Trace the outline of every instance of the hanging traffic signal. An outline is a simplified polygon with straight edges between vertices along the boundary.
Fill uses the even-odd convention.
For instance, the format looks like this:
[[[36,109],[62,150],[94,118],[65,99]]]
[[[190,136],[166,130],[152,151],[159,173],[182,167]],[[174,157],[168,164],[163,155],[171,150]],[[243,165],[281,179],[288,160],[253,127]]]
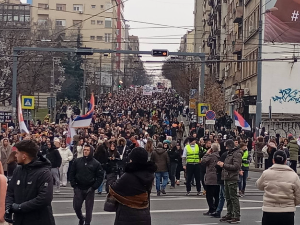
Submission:
[[[167,57],[169,54],[168,50],[162,50],[154,49],[156,50],[152,50],[152,56],[155,57]]]

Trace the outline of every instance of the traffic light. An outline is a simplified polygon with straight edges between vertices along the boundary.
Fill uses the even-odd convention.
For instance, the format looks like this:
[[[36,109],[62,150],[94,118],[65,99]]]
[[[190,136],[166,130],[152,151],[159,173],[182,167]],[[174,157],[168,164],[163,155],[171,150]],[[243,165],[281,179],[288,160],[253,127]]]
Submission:
[[[162,50],[154,49],[156,50],[152,50],[152,56],[155,57],[167,57],[169,54],[168,50]]]

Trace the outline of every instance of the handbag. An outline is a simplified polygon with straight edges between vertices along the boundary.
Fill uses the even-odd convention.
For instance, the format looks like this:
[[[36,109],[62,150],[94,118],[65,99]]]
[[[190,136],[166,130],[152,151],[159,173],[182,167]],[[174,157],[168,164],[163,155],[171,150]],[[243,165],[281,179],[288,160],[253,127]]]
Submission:
[[[105,201],[104,206],[104,211],[109,212],[115,212],[117,211],[118,203],[116,199],[112,196],[109,194],[108,194]]]

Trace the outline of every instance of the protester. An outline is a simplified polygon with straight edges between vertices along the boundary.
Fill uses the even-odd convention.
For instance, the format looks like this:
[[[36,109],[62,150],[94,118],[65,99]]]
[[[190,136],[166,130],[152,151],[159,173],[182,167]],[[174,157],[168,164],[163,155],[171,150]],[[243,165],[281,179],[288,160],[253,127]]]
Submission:
[[[0,225],[7,225],[7,223],[4,218],[5,212],[5,200],[7,189],[7,180],[4,174],[4,170],[3,169],[1,161],[0,164]]]
[[[100,164],[97,160],[93,158],[93,151],[90,145],[85,145],[83,151],[83,157],[77,158],[74,162],[71,169],[70,177],[70,181],[71,185],[74,189],[73,207],[77,216],[79,220],[79,225],[90,225],[92,219],[92,215],[94,203],[95,190],[99,187],[103,180],[103,172],[102,168]],[[82,211],[82,205],[85,200],[85,204],[86,214],[84,218]]]
[[[17,160],[16,153],[18,152],[14,151],[13,151],[8,158],[7,163],[7,174],[8,182],[10,181],[13,175],[13,173],[17,166]]]
[[[110,145],[108,152],[108,160],[106,170],[106,175],[107,179],[106,184],[106,190],[107,194],[109,190],[109,186],[114,183],[117,179],[119,174],[118,162],[120,161],[120,155],[116,148],[116,145],[113,141]]]
[[[287,146],[288,149],[290,154],[290,159],[291,167],[297,174],[297,162],[298,158],[299,146],[297,143],[297,139],[296,141],[292,135],[288,137],[289,141],[288,145]]]
[[[166,149],[163,148],[163,144],[162,143],[158,143],[158,145],[156,149],[152,152],[151,157],[151,161],[155,163],[157,167],[157,170],[155,171],[156,183],[157,196],[160,196],[161,192],[163,194],[167,194],[165,190],[167,185],[169,175],[168,173],[168,169],[170,165],[170,160],[167,152]],[[160,185],[160,182],[162,178],[162,185]]]
[[[62,187],[66,187],[67,185],[67,174],[69,167],[69,162],[72,161],[73,157],[73,154],[69,148],[70,147],[67,147],[65,142],[63,142],[62,141],[61,146],[58,150],[62,159],[62,161],[61,165],[59,169],[60,179],[60,184]]]
[[[181,171],[185,171],[183,169],[182,160],[183,150],[181,146],[181,144],[182,143],[178,142],[177,141],[176,148],[179,154],[179,158],[178,163],[176,170],[176,183],[179,187],[180,184],[180,181]]]
[[[206,188],[206,198],[209,208],[208,212],[204,213],[204,215],[208,216],[212,216],[214,212],[215,213],[219,203],[219,196],[220,188],[218,184],[217,174],[216,169],[217,162],[219,161],[220,155],[219,157],[220,146],[218,143],[214,143],[211,145],[211,149],[209,149],[203,157],[201,161],[202,165],[206,166],[205,182]]]
[[[53,217],[51,204],[53,196],[53,178],[51,172],[51,165],[49,161],[42,156],[38,156],[39,148],[32,140],[23,140],[15,145],[17,153],[16,152],[17,161],[20,166],[17,167],[11,181],[8,186],[5,205],[6,208],[5,219],[8,223],[12,223],[12,214],[14,214],[13,221],[13,225],[21,225],[25,224],[36,225],[55,225],[54,217]],[[23,195],[26,190],[26,196]],[[31,188],[27,188],[29,184]]]
[[[7,161],[11,153],[12,149],[12,147],[11,146],[8,138],[4,138],[1,140],[0,149],[0,157],[2,165],[4,170],[4,173],[7,177]]]
[[[239,196],[241,197],[245,196],[245,192],[248,175],[249,171],[250,161],[250,156],[248,151],[247,144],[245,143],[241,143],[239,147],[243,152],[242,159],[242,165],[239,177]]]
[[[171,183],[171,184],[170,188],[173,189],[175,188],[176,172],[178,164],[180,157],[180,155],[177,149],[176,145],[176,141],[172,141],[171,148],[172,149],[168,150],[168,154],[170,161],[169,175]]]
[[[264,191],[263,204],[263,212],[262,225],[294,225],[294,221],[296,206],[300,204],[300,181],[298,176],[291,167],[286,166],[286,161],[287,159],[286,154],[282,151],[278,151],[274,153],[273,161],[273,165],[269,169],[265,170],[261,176],[257,181],[256,184],[259,190]]]
[[[242,152],[238,149],[233,140],[229,139],[225,143],[227,150],[228,148],[228,153],[226,158],[224,162],[220,161],[216,164],[223,168],[222,175],[224,177],[225,187],[225,196],[227,204],[227,215],[221,218],[220,222],[226,222],[234,224],[240,222],[240,208],[239,199],[237,195],[237,190],[239,177],[239,173],[241,168],[242,160]]]
[[[125,166],[125,172],[122,177],[115,182],[109,189],[109,194],[108,198],[111,197],[116,200],[116,212],[115,225],[151,225],[150,204],[150,196],[152,185],[154,178],[154,173],[157,169],[156,164],[148,160],[148,154],[146,150],[142,148],[138,147],[138,148],[133,149],[129,156],[131,162]]]
[[[51,171],[54,181],[54,185],[56,186],[55,193],[59,193],[60,191],[60,186],[59,169],[61,166],[62,162],[62,158],[59,152],[56,148],[55,145],[49,142],[47,142],[48,148],[48,152],[46,156],[46,158],[50,161],[51,165]]]
[[[94,155],[94,157],[100,164],[103,170],[103,180],[100,185],[97,192],[98,194],[102,194],[104,183],[104,179],[105,181],[107,167],[108,159],[108,153],[105,148],[102,142],[97,143],[99,144]]]

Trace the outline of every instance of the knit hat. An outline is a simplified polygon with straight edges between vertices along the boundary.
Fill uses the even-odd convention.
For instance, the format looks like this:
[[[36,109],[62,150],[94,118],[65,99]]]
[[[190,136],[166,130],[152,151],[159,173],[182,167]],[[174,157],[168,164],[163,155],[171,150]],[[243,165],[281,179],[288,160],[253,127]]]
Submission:
[[[146,163],[148,160],[148,153],[144,148],[138,147],[136,148],[134,148],[129,155],[129,159],[133,161],[131,162],[138,163]]]
[[[232,139],[228,139],[225,143],[225,145],[228,149],[232,149],[236,146],[234,146],[234,141]]]
[[[273,158],[276,164],[284,164],[286,162],[287,158],[287,156],[285,152],[281,150],[279,150],[275,152]]]

